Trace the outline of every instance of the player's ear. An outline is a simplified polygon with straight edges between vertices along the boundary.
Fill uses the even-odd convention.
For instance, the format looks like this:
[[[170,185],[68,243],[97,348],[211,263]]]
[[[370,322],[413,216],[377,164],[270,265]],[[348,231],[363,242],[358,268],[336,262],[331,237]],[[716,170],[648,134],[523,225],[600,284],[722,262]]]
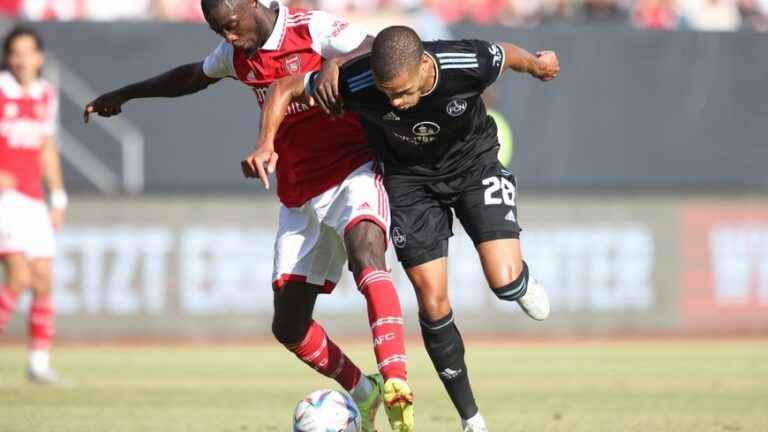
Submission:
[[[422,73],[425,74],[428,72],[428,68],[430,67],[431,63],[430,57],[425,53],[423,53],[420,62],[420,68]]]

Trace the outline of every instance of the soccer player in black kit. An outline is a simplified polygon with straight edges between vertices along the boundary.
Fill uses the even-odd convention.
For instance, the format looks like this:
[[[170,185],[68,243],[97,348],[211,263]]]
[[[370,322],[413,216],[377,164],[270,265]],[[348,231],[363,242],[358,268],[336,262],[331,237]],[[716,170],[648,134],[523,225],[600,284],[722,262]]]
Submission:
[[[554,51],[542,51],[534,55],[512,44],[473,40],[422,42],[410,27],[397,26],[384,29],[376,38],[370,53],[344,63],[339,72],[338,91],[343,108],[359,114],[368,140],[381,164],[391,207],[392,226],[390,235],[398,256],[416,291],[423,339],[430,358],[462,420],[462,430],[466,432],[488,431],[471,391],[461,335],[455,324],[447,293],[447,267],[448,239],[452,236],[453,210],[476,246],[488,284],[499,299],[517,302],[530,317],[541,321],[549,315],[549,301],[545,290],[530,274],[521,252],[516,203],[516,182],[514,176],[499,163],[497,157],[499,147],[495,122],[487,114],[480,95],[508,69],[526,73],[544,81],[553,80],[559,73],[559,64]],[[326,99],[314,89],[315,72],[304,76],[289,77],[274,84],[262,115],[262,128],[256,150],[242,162],[244,175],[264,179],[275,149],[263,144],[271,142],[291,100],[313,94],[317,99]],[[319,102],[326,108],[334,103],[329,101]]]

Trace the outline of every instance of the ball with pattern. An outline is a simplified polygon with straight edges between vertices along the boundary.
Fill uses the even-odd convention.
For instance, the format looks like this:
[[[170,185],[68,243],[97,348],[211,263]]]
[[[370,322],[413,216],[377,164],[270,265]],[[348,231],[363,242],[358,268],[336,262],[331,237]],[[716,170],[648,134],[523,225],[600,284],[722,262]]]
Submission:
[[[360,432],[360,415],[352,399],[345,394],[338,391],[325,389],[313,392],[298,403],[295,409],[293,419],[293,432]]]

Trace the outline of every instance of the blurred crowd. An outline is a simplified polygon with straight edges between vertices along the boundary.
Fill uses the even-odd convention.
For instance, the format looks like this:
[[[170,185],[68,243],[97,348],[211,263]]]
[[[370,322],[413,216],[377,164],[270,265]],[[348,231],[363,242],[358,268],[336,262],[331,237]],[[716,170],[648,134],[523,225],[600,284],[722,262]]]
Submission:
[[[630,25],[643,29],[662,30],[688,29],[704,31],[728,31],[749,30],[768,31],[768,0],[281,0],[291,6],[325,10],[352,20],[361,21],[373,29],[394,23],[402,23],[424,28],[431,35],[440,36],[447,25],[464,21],[485,25],[534,26],[543,22],[563,21],[588,24],[607,24]],[[198,0],[0,0],[0,14],[31,20],[143,20],[147,19],[198,22],[203,20]]]

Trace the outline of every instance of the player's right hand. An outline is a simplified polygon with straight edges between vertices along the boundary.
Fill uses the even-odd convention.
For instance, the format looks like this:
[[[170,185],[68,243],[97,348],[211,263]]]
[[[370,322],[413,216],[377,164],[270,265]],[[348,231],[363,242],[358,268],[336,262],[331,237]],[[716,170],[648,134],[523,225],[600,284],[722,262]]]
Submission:
[[[558,58],[555,52],[550,50],[545,50],[543,51],[538,51],[536,54],[538,61],[538,66],[533,74],[535,77],[543,81],[549,81],[554,79],[560,74],[560,67]]]
[[[127,101],[123,96],[116,92],[111,92],[100,96],[85,106],[84,115],[84,122],[89,123],[91,113],[104,117],[110,117],[120,114],[122,111],[121,107]]]
[[[10,172],[0,170],[0,191],[14,189],[16,184],[15,178]]]
[[[315,89],[312,98],[325,113],[334,117],[340,117],[343,113],[338,83],[340,71],[338,62],[328,61],[323,63],[319,72],[315,80]]]
[[[246,178],[257,178],[261,180],[267,190],[270,186],[268,174],[275,171],[278,155],[273,148],[263,147],[261,146],[241,161],[241,167],[243,174]]]

